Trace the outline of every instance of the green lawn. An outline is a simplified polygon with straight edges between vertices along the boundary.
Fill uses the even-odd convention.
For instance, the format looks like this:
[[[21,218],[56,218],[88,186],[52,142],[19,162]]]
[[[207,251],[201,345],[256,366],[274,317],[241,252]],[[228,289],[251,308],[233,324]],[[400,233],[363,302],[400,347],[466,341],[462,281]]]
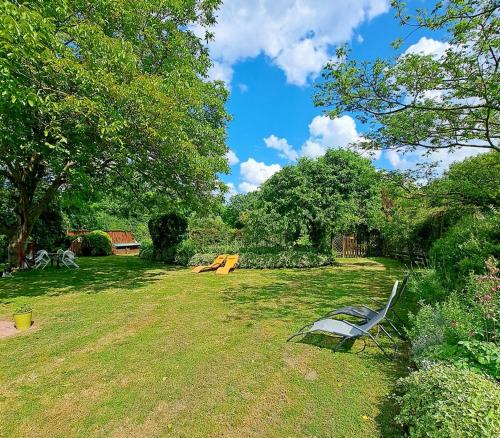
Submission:
[[[333,308],[346,304],[365,303],[368,295],[385,299],[395,278],[401,278],[401,269],[395,262],[381,259],[349,260],[345,266],[303,270],[238,270],[228,276],[217,276],[212,273],[192,274],[186,269],[170,268],[145,262],[138,257],[112,257],[103,258],[80,258],[81,270],[51,269],[20,273],[11,279],[0,279],[0,319],[8,319],[19,303],[28,302],[34,309],[35,324],[30,331],[0,340],[0,436],[45,437],[67,436],[132,437],[175,436],[192,437],[352,437],[399,436],[392,423],[392,408],[387,396],[405,364],[400,361],[389,361],[371,344],[360,354],[363,341],[358,341],[348,350],[335,354],[328,348],[335,344],[322,336],[310,337],[302,342],[286,343],[286,338],[307,322]]]

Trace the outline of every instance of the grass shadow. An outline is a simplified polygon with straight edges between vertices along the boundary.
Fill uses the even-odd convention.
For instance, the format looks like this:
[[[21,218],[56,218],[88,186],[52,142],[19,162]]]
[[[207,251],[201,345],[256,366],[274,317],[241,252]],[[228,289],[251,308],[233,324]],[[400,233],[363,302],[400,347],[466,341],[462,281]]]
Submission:
[[[108,289],[121,289],[128,292],[140,288],[158,280],[168,272],[179,268],[149,262],[134,256],[121,257],[116,255],[107,257],[83,257],[78,259],[79,269],[48,267],[42,270],[29,270],[17,272],[10,278],[0,279],[0,303],[7,304],[13,299],[20,297],[33,297],[45,295],[54,296],[77,292],[82,293],[98,293]]]
[[[398,264],[388,263],[388,267],[381,263],[369,261],[369,268],[359,264],[355,267],[347,266],[338,266],[326,268],[262,271],[265,276],[272,281],[268,284],[257,285],[244,282],[238,283],[222,291],[222,298],[232,309],[229,315],[229,319],[238,319],[259,320],[269,318],[277,318],[283,320],[294,320],[299,325],[318,318],[330,311],[343,305],[356,305],[367,304],[367,296],[383,300],[387,299],[394,281],[402,278],[402,272]]]

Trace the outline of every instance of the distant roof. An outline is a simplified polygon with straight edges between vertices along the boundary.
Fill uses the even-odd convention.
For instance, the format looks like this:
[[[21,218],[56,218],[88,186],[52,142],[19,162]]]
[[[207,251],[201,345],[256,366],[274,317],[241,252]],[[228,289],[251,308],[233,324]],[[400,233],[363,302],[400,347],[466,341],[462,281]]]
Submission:
[[[118,230],[107,230],[107,232],[111,238],[112,242],[114,246],[122,245],[125,246],[141,246],[135,239],[130,231]],[[67,233],[68,236],[76,236],[83,235],[87,234],[91,232],[90,230],[68,230]]]

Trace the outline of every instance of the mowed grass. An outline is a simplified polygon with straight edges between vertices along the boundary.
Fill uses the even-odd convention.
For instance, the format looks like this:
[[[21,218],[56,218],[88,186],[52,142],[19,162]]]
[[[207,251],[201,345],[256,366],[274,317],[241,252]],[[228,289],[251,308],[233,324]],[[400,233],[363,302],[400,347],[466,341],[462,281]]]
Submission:
[[[16,305],[26,302],[33,306],[35,323],[30,331],[0,340],[0,436],[47,437],[154,437],[158,436],[209,437],[368,437],[401,435],[392,422],[393,409],[387,396],[404,368],[403,360],[389,361],[370,343],[362,353],[363,341],[358,341],[344,352],[332,353],[334,342],[320,336],[310,337],[301,342],[286,342],[287,337],[306,323],[332,309],[347,304],[366,303],[368,295],[386,300],[394,280],[403,274],[397,262],[380,259],[349,260],[344,266],[302,270],[238,270],[227,276],[217,276],[213,273],[193,274],[187,269],[172,268],[146,262],[136,257],[112,257],[103,258],[80,258],[81,270],[51,269],[19,273],[10,279],[0,279],[0,319],[10,319]]]

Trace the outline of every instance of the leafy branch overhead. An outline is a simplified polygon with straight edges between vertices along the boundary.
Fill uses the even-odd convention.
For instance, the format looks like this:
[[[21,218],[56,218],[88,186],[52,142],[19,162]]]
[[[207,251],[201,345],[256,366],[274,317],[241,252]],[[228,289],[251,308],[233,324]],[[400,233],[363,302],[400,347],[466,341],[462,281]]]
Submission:
[[[415,19],[407,14],[404,3],[396,0],[392,2],[402,25],[410,29],[410,35],[421,29],[446,31],[449,37],[442,53],[431,54],[406,52],[392,60],[377,59],[372,62],[360,62],[350,58],[349,50],[343,47],[338,50],[336,59],[327,65],[323,73],[323,80],[317,86],[315,105],[325,108],[329,116],[336,117],[345,112],[353,112],[361,123],[367,125],[367,141],[360,146],[370,149],[380,148],[413,150],[420,147],[430,150],[466,147],[484,148],[500,151],[500,71],[500,4],[494,0],[482,0],[438,2],[432,11],[418,10]],[[398,40],[393,44],[398,49],[403,40]]]
[[[166,0],[99,1],[56,0],[51,2],[39,1],[0,1],[0,174],[16,192],[17,244],[24,242],[37,217],[58,191],[70,189],[74,182],[87,178],[94,184],[101,184],[110,176],[127,190],[133,190],[136,197],[158,192],[171,203],[183,202],[192,205],[210,196],[220,185],[217,174],[228,170],[225,155],[226,124],[229,118],[224,109],[227,92],[221,83],[210,82],[206,79],[210,61],[205,43],[190,30],[195,26],[205,29],[215,23],[214,13],[220,2],[216,0],[200,0],[185,2]]]

